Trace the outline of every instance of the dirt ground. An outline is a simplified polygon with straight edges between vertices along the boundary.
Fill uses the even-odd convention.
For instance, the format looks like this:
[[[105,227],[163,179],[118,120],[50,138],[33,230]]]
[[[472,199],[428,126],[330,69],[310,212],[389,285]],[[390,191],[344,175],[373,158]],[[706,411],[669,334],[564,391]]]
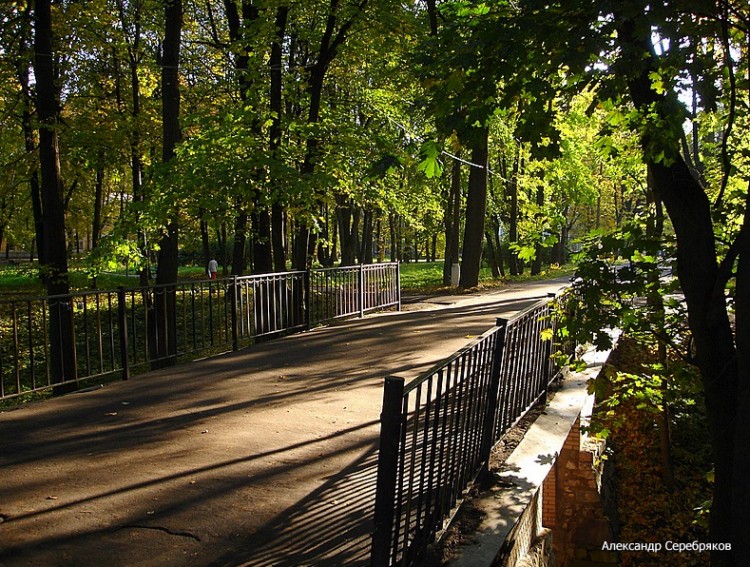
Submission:
[[[246,566],[368,565],[383,377],[392,374],[411,379],[489,328],[498,316],[507,317],[564,284],[562,279],[482,294],[434,298],[407,306],[402,312],[381,314],[260,344],[245,350],[139,376],[130,380],[0,413],[0,566]]]

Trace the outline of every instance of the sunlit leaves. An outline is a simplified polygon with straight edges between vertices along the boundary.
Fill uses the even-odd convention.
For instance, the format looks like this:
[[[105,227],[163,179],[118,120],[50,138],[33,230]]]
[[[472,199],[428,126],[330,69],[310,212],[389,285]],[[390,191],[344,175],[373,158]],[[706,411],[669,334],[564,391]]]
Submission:
[[[443,170],[443,165],[440,158],[442,152],[435,141],[429,140],[422,144],[420,151],[420,157],[422,161],[419,164],[418,168],[429,178],[437,177],[441,175]]]

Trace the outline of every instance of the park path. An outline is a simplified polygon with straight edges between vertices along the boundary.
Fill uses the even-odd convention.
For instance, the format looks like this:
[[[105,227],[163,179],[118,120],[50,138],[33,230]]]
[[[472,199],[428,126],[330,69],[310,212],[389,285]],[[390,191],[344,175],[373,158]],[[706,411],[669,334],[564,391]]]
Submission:
[[[33,566],[53,567],[297,566],[316,565],[349,566],[368,565],[383,377],[395,374],[411,379],[493,325],[497,316],[509,316],[566,283],[559,279],[515,285],[500,291],[422,299],[398,313],[380,314],[263,343],[245,350],[145,374],[91,391],[66,396],[0,414],[0,567]]]

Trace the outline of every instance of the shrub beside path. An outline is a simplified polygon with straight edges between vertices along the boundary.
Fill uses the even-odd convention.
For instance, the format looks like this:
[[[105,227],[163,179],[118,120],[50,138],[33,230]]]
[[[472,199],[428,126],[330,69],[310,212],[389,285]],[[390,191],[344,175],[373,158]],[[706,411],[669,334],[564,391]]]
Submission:
[[[530,282],[491,292],[429,298],[405,305],[402,312],[380,314],[263,343],[245,350],[136,376],[130,380],[0,413],[0,567],[139,566],[351,566],[368,565],[383,377],[395,374],[411,379],[493,325],[497,316],[507,317],[565,284],[565,278],[540,282]]]

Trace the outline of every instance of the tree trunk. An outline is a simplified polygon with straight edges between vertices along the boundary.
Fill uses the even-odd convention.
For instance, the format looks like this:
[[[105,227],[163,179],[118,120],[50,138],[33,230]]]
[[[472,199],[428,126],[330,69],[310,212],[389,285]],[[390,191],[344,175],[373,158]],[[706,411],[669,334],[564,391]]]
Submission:
[[[45,239],[44,222],[42,211],[42,205],[41,190],[39,178],[39,172],[36,166],[33,166],[29,174],[29,190],[34,222],[34,232],[38,250],[38,257],[40,265],[46,265],[46,260],[44,246]],[[36,153],[36,141],[33,133],[32,122],[33,116],[29,110],[24,109],[23,116],[23,125],[26,151],[30,154]]]
[[[373,264],[373,234],[374,230],[373,213],[369,208],[364,211],[364,217],[359,258],[361,264]]]
[[[308,69],[307,82],[309,97],[309,105],[307,121],[308,127],[317,124],[320,120],[321,106],[325,76],[339,49],[348,38],[357,17],[361,16],[368,4],[368,0],[362,0],[358,3],[348,19],[339,24],[338,17],[339,2],[335,0],[330,3],[326,21],[326,26],[321,38],[316,61]],[[310,251],[315,240],[312,236],[311,229],[303,219],[299,226],[295,241],[295,246],[293,254],[293,266],[297,269],[305,269],[309,267],[312,261],[312,255]],[[303,178],[310,179],[315,170],[320,152],[320,139],[315,135],[311,134],[307,139],[304,159],[300,169]],[[319,204],[320,198],[316,194],[313,201]]]
[[[396,221],[396,213],[389,213],[389,225],[390,247],[390,254],[391,262],[396,262],[400,260],[397,249],[396,236],[396,229],[395,225]]]
[[[39,0],[35,3],[34,18],[34,73],[36,81],[37,102],[36,106],[39,125],[39,158],[41,178],[40,192],[41,196],[42,223],[44,227],[44,240],[40,243],[44,260],[44,279],[49,296],[67,295],[69,291],[65,223],[58,141],[58,127],[59,115],[58,94],[55,82],[51,4],[50,0]],[[69,298],[49,299],[50,335],[50,369],[52,382],[56,384],[77,380],[76,351],[74,341],[72,304]],[[72,390],[74,386],[55,387],[55,394]]]
[[[248,216],[242,207],[242,199],[237,196],[235,205],[237,209],[235,219],[233,243],[232,266],[232,275],[239,276],[243,276],[246,268],[245,246],[247,235]]]
[[[277,202],[272,205],[271,229],[274,272],[282,272],[286,270],[286,228],[284,207]]]
[[[518,191],[518,177],[520,169],[521,156],[520,154],[521,150],[519,146],[518,152],[513,163],[512,176],[507,185],[510,198],[509,225],[509,231],[508,238],[510,244],[516,244],[518,240],[518,224],[519,220]],[[509,252],[509,269],[511,276],[516,276],[521,274],[521,267],[517,252],[511,249]]]
[[[179,120],[180,108],[179,76],[180,44],[183,19],[182,0],[165,0],[164,9],[164,35],[161,73],[163,137],[162,161],[167,165],[175,156],[175,150],[182,137]],[[175,290],[174,285],[162,289],[164,296],[162,301],[156,301],[157,344],[155,351],[156,357],[163,359],[165,364],[174,364],[177,348]],[[172,211],[172,217],[161,239],[158,258],[157,285],[177,283],[178,274],[178,237],[179,229],[177,211]],[[155,366],[162,366],[162,362],[157,362]]]
[[[310,104],[307,121],[309,125],[318,123],[320,116],[320,111],[325,73],[327,68],[324,58],[325,50],[322,46],[318,62],[309,70],[308,82],[310,97]],[[310,246],[315,240],[311,229],[303,219],[300,219],[298,226],[292,260],[294,268],[300,270],[308,269],[312,263],[312,257],[309,253]],[[319,140],[312,135],[307,139],[305,155],[301,168],[302,177],[310,178],[315,170],[315,164],[319,156]],[[317,195],[314,201],[318,201]]]
[[[666,487],[670,490],[674,487],[674,475],[671,444],[669,402],[667,395],[669,386],[667,347],[665,341],[657,337],[658,345],[657,353],[658,363],[662,365],[665,371],[662,381],[662,387],[663,399],[661,412],[655,416],[656,422],[659,432],[662,479]],[[664,300],[660,290],[660,272],[657,265],[648,274],[649,289],[646,298],[652,320],[652,327],[659,330],[664,329],[666,324]],[[653,186],[653,177],[649,173],[647,182],[648,188],[647,201],[653,205],[649,210],[649,214],[646,220],[646,235],[650,241],[661,242],[663,235],[663,208],[658,192]]]
[[[493,279],[498,279],[500,276],[500,267],[497,260],[497,256],[493,239],[490,231],[486,231],[485,236],[486,241],[488,246],[489,258],[488,258]]]
[[[308,251],[311,240],[311,230],[306,226],[299,224],[296,228],[292,249],[292,269],[297,270],[306,270],[311,263],[311,259],[308,255]]]
[[[269,101],[272,122],[269,131],[269,149],[273,159],[280,161],[279,150],[281,143],[281,128],[283,108],[283,90],[282,73],[283,43],[285,37],[289,10],[288,6],[278,6],[275,21],[276,34],[271,46],[271,52],[269,60],[270,80],[270,92]],[[280,202],[281,189],[278,183],[278,176],[273,176],[274,189],[272,197],[271,228],[273,263],[275,272],[281,272],[286,270],[284,210]]]
[[[503,264],[503,258],[500,237],[499,238],[500,219],[494,214],[489,221],[489,228],[485,235],[490,255],[490,260],[493,278],[505,277],[505,272]]]
[[[139,74],[141,39],[141,12],[142,4],[138,2],[131,4],[133,15],[132,26],[126,15],[125,5],[122,0],[118,0],[117,5],[120,21],[123,30],[130,30],[128,44],[128,62],[132,103],[130,115],[132,126],[129,136],[132,204],[142,203],[145,197],[142,190],[143,180],[143,161],[141,155],[141,132],[139,127],[141,108],[140,73]],[[141,286],[148,286],[151,278],[150,259],[146,235],[139,221],[141,212],[136,209],[134,216],[134,223],[136,227],[136,242],[144,262],[139,271],[139,282]],[[118,108],[122,114],[123,100],[120,85],[118,68],[115,84]],[[150,298],[146,297],[147,303]]]
[[[715,286],[719,278],[708,198],[693,178],[685,163],[680,160],[671,165],[651,164],[655,179],[674,227],[677,240],[677,270],[688,308],[689,322],[696,345],[698,365],[701,371],[705,390],[707,414],[711,425],[715,467],[714,499],[711,514],[711,541],[726,541],[727,535],[734,532],[737,537],[731,542],[739,547],[750,521],[739,528],[733,524],[733,517],[738,511],[732,507],[733,500],[741,501],[741,495],[750,492],[749,477],[745,475],[740,485],[732,486],[733,455],[735,450],[748,451],[746,438],[742,447],[733,446],[737,416],[738,382],[737,355],[727,312],[723,286]]]
[[[336,212],[340,245],[341,263],[342,266],[350,266],[355,264],[355,247],[356,247],[354,234],[357,229],[356,215],[353,209],[352,203],[344,196],[339,194],[335,197],[337,205]]]
[[[273,261],[271,245],[271,229],[269,212],[267,208],[263,207],[252,214],[253,234],[253,273],[258,274],[269,273],[273,271]]]
[[[217,239],[219,243],[219,247],[221,260],[222,270],[222,275],[225,276],[227,275],[227,266],[228,262],[227,253],[227,229],[226,222],[222,221],[221,225],[220,230],[217,230]]]
[[[103,197],[104,175],[104,167],[103,163],[104,157],[104,150],[99,150],[99,163],[96,169],[95,191],[94,200],[94,212],[92,224],[92,232],[91,246],[94,250],[98,245],[102,229],[102,211]]]
[[[736,349],[729,320],[724,292],[727,277],[720,272],[717,260],[710,204],[707,194],[693,176],[681,156],[677,155],[669,162],[649,163],[656,187],[662,198],[675,231],[677,246],[677,271],[688,309],[688,319],[695,343],[697,364],[701,372],[705,394],[707,415],[711,431],[715,470],[713,501],[710,517],[710,537],[713,542],[731,542],[733,552],[712,552],[712,565],[743,565],[750,552],[748,495],[750,491],[750,477],[744,467],[739,475],[735,467],[748,465],[747,429],[738,430],[738,424],[748,424],[748,386],[750,382],[745,365],[743,376],[739,375],[739,359],[747,360],[748,342]],[[621,46],[632,53],[640,63],[641,73],[628,78],[628,87],[636,109],[649,112],[661,111],[664,97],[652,90],[648,63],[653,61],[651,38],[645,32],[638,36],[636,22],[622,17],[618,27],[618,36]],[[747,281],[738,272],[736,297],[750,296],[750,290],[739,287]],[[641,143],[648,158],[652,140],[646,131],[642,136]],[[747,251],[747,225],[745,220],[742,240],[737,241],[742,253]],[[742,301],[737,310],[737,321],[748,316],[746,305]],[[748,256],[742,255],[739,266],[742,270]]]
[[[22,128],[26,153],[31,156],[37,152],[37,145],[34,127],[33,96],[30,84],[30,72],[28,61],[20,54],[16,66],[16,71],[22,95]],[[38,249],[38,257],[40,265],[45,265],[44,249],[44,223],[42,211],[42,203],[38,164],[39,160],[30,160],[30,163],[35,163],[30,168],[28,177],[34,224],[34,234]],[[21,36],[19,40],[19,53],[29,50],[31,28],[30,24],[23,26]],[[32,8],[32,3],[28,3],[24,15],[24,22],[30,22],[29,12]]]
[[[463,257],[462,268],[460,276],[460,286],[464,288],[474,287],[478,286],[481,263],[487,200],[488,129],[484,128],[472,142],[471,161],[477,165],[472,166],[470,171],[466,210],[466,219],[464,232]]]
[[[531,266],[531,274],[532,276],[541,274],[543,261],[542,256],[542,247],[540,243],[535,244],[535,256]],[[541,186],[537,188],[536,195],[536,204],[540,211],[544,203],[544,191]]]
[[[451,182],[446,205],[446,250],[443,273],[443,281],[444,285],[450,285],[453,264],[459,263],[460,239],[461,184],[461,162],[457,159],[453,161],[451,172]],[[459,148],[456,155],[460,157],[461,153]]]
[[[205,212],[202,208],[199,212],[200,218],[200,229],[203,261],[203,265],[206,269],[206,275],[208,275],[208,264],[212,257],[212,253],[210,247],[210,239],[208,222],[205,218]]]
[[[737,238],[738,258],[736,276],[736,293],[735,297],[737,362],[738,373],[737,406],[734,436],[735,451],[732,475],[732,496],[734,508],[732,518],[732,522],[734,529],[733,540],[737,541],[742,538],[739,548],[735,553],[736,558],[746,561],[750,553],[748,549],[748,526],[750,526],[750,487],[748,487],[748,472],[750,468],[750,452],[748,448],[747,435],[750,430],[750,221],[747,216],[750,206],[750,183],[745,201],[745,215],[741,231]]]

